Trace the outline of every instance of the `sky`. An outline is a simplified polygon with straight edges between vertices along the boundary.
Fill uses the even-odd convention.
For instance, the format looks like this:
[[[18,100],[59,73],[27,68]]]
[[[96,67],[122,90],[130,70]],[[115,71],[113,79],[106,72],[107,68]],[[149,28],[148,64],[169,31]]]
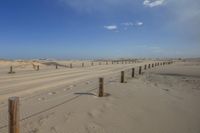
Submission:
[[[0,58],[17,59],[53,58],[60,59],[85,59],[108,58],[147,58],[180,57],[200,57],[200,0],[0,0]]]

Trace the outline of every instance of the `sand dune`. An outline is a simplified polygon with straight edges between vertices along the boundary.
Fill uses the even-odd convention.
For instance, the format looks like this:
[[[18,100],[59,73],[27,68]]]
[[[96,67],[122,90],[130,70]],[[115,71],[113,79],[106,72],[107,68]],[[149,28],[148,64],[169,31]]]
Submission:
[[[200,62],[196,61],[177,62],[171,65],[160,66],[144,71],[142,75],[138,75],[138,66],[151,63],[156,61],[143,61],[139,63],[129,64],[105,64],[92,66],[90,60],[85,67],[81,67],[81,61],[75,61],[76,67],[72,69],[65,67],[61,67],[55,70],[55,66],[41,64],[41,70],[37,71],[31,70],[31,63],[27,65],[29,67],[22,69],[14,69],[18,72],[9,75],[6,72],[10,63],[6,63],[0,66],[0,116],[0,133],[7,133],[7,98],[14,95],[20,96],[20,102],[21,132],[24,133],[108,133],[131,133],[135,132],[144,133],[170,133],[174,132],[179,133],[196,133],[200,132],[199,124],[200,120],[199,114],[200,112],[199,100],[200,96]],[[98,77],[104,77],[106,96],[102,98],[97,98]],[[120,71],[125,70],[125,75],[127,83],[120,84]],[[132,79],[130,69],[136,67],[136,77]],[[73,61],[58,61],[58,64],[69,64]]]

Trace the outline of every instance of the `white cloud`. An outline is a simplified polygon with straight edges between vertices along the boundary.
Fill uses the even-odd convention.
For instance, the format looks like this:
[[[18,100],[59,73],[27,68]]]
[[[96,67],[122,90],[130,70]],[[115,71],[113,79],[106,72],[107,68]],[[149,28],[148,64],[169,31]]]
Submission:
[[[133,26],[135,24],[131,22],[125,22],[120,25],[127,26]]]
[[[143,24],[143,22],[138,22],[137,21],[136,26],[142,26]]]
[[[117,25],[107,25],[109,26],[104,26],[105,29],[112,31],[116,31],[118,29]]]
[[[142,26],[143,24],[143,22],[139,21],[137,22],[127,22],[121,23],[121,25],[126,27],[135,26]]]
[[[144,0],[143,5],[150,7],[155,7],[156,6],[163,5],[165,0]]]

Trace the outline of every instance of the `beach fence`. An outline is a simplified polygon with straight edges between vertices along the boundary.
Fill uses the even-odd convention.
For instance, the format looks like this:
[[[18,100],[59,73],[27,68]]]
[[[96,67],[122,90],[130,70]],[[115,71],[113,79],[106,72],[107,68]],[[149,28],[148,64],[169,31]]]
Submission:
[[[23,118],[20,117],[20,111],[24,111],[22,110],[20,110],[20,107],[23,105],[21,104],[20,103],[21,100],[23,102],[27,100],[22,98],[20,101],[20,98],[18,97],[10,97],[8,100],[8,108],[7,106],[8,112],[8,123],[4,125],[3,126],[1,122],[0,125],[0,133],[1,131],[1,130],[7,128],[8,133],[20,133],[20,124],[21,122],[39,115],[43,113],[58,107],[79,97],[86,94],[93,95],[100,97],[104,97],[106,93],[105,92],[104,93],[105,89],[104,87],[109,84],[118,82],[119,83],[127,83],[128,79],[133,78],[142,74],[142,66],[138,66],[136,67],[132,67],[134,68],[124,70],[119,73],[116,73],[112,75],[105,77],[101,77],[97,80],[99,81],[94,81],[92,78],[91,81],[87,81],[86,83],[88,86],[87,92],[73,93],[76,94],[75,96],[69,99],[65,99],[65,97],[61,103],[57,103],[56,105],[52,105],[51,107],[47,107],[43,109],[45,110],[40,110],[38,113],[37,110],[31,114],[26,116],[23,116]],[[156,65],[154,66],[160,66],[157,64],[169,65],[173,63],[172,61],[167,61],[165,62],[156,62]],[[76,89],[80,91],[80,88],[86,84],[82,82],[80,83],[75,85]],[[151,64],[145,64],[144,68],[146,68],[144,70],[150,69]],[[98,90],[98,94],[90,93],[97,89]],[[10,68],[10,72],[13,72],[12,67]],[[138,75],[137,76],[135,72],[136,70],[138,71]],[[31,105],[31,107],[38,106],[36,105]],[[63,96],[65,96],[64,93]],[[62,90],[65,91],[67,90]],[[148,69],[147,67],[148,65]]]

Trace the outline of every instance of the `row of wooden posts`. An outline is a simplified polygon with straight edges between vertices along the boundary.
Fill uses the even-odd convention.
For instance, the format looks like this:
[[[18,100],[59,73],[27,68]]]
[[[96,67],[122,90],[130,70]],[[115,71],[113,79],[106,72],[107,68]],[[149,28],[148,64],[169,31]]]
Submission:
[[[133,61],[132,60],[128,61],[111,61],[111,64],[116,64],[114,63],[119,64],[128,64],[136,62],[137,61]],[[13,66],[10,66],[10,69],[8,73],[10,74],[14,74],[16,72],[14,71],[13,70]],[[34,70],[39,71],[40,70],[40,66],[38,65],[33,65]],[[71,63],[70,62],[69,68],[73,68],[73,64]],[[81,67],[85,67],[85,63],[83,62],[81,65]],[[56,63],[55,68],[58,69],[58,66],[62,66],[58,64],[57,65]],[[106,61],[105,64],[108,65],[109,63],[109,61]],[[94,62],[91,62],[91,66],[94,66]],[[102,62],[99,62],[98,65],[102,65]],[[67,65],[64,65],[64,67],[67,67]]]
[[[9,124],[8,122],[9,133],[20,133],[20,126],[19,122],[20,124],[19,105],[19,97],[10,97],[8,100],[8,106]],[[99,88],[98,95],[99,97],[103,97],[104,95],[104,78],[100,77],[99,80]],[[161,65],[171,64],[174,62],[158,62],[156,63],[148,64],[148,68],[149,70],[152,66],[153,67]],[[123,83],[125,83],[125,71],[121,71],[121,78],[120,82]],[[135,77],[135,68],[132,68],[131,78]],[[139,66],[139,69],[138,74],[141,75],[142,73],[142,66]],[[147,69],[147,65],[144,65],[144,70],[146,70]]]
[[[103,83],[104,79],[102,78],[103,77],[99,78],[99,92],[98,96],[101,97],[105,96],[104,95],[104,86],[103,88],[104,84],[104,81]],[[150,64],[148,64],[148,69],[150,69],[152,67],[153,68],[157,66],[163,65],[163,66],[167,64],[169,64],[167,65],[174,63],[171,61],[167,62],[158,62]],[[120,81],[121,83],[125,83],[125,71],[121,71],[121,77]],[[132,68],[131,77],[134,78],[135,76],[135,68]],[[139,66],[138,74],[141,75],[142,73],[142,66]],[[144,65],[144,70],[147,70],[147,64]]]

